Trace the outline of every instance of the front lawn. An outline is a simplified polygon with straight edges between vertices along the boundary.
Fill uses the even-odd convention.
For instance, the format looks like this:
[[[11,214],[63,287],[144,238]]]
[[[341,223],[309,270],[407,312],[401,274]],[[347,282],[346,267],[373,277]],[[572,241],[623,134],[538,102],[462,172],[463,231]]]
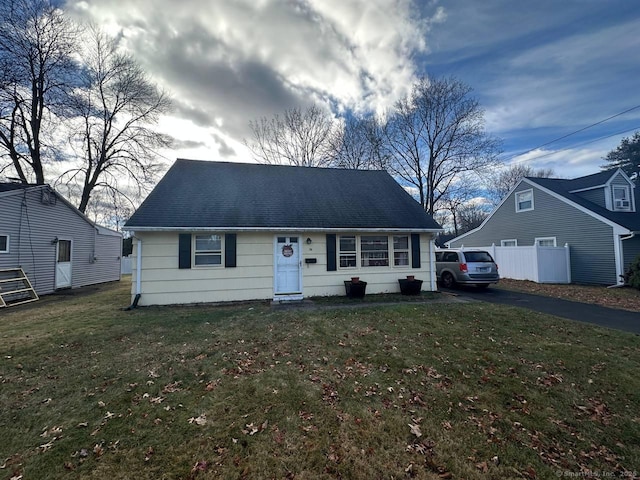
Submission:
[[[640,340],[637,336],[566,321],[525,310],[482,303],[454,304],[433,303],[308,309],[273,309],[261,302],[226,306],[143,308],[128,312],[120,310],[130,302],[126,282],[102,288],[89,295],[0,310],[0,479],[107,478],[111,479],[302,478],[374,479],[379,478],[553,478],[594,474],[613,476],[637,475],[640,470]]]

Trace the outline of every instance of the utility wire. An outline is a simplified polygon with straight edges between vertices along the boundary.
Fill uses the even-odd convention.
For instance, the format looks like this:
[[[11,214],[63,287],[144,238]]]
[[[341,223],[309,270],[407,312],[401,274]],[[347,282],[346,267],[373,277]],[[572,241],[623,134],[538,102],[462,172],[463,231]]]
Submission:
[[[636,126],[636,127],[604,136],[588,141],[573,145],[573,146],[557,150],[537,156],[529,158],[519,160],[515,162],[511,162],[512,164],[535,160],[557,154],[558,153],[570,150],[574,148],[597,142],[609,138],[636,130],[640,129],[640,126]],[[536,149],[532,149],[522,154],[516,155],[517,156],[524,155],[531,152]]]
[[[612,119],[637,109],[640,108],[640,105],[637,105],[628,109],[606,118],[597,122],[555,139],[523,152],[516,155],[511,156],[509,160],[510,160],[518,156],[525,155],[536,150],[586,130],[593,127],[601,124]],[[621,132],[600,138],[594,141],[600,140],[624,133],[635,129],[632,129]],[[590,141],[585,143],[579,144],[574,146],[578,146],[594,142]],[[562,151],[568,150],[568,148],[557,150]],[[542,156],[548,156],[546,154]],[[542,158],[540,157],[534,157],[537,158]]]

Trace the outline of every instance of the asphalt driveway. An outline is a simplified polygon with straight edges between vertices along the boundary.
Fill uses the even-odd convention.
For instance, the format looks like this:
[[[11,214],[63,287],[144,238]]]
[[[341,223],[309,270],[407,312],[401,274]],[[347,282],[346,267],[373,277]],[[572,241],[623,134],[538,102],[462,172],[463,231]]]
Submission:
[[[595,324],[604,327],[640,334],[640,312],[633,312],[549,297],[529,294],[490,287],[484,291],[473,287],[461,287],[457,289],[439,289],[444,292],[475,300],[520,307],[577,321]]]

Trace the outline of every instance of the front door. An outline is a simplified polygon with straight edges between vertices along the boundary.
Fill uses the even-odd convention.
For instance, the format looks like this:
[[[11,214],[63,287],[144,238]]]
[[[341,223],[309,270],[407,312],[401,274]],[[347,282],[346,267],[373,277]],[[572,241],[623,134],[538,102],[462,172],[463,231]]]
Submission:
[[[292,237],[278,236],[275,243],[274,262],[275,269],[274,280],[274,291],[275,295],[295,295],[301,293],[301,261],[299,237]]]
[[[58,289],[71,287],[71,275],[72,271],[71,252],[71,240],[58,240],[56,254],[56,265],[55,288]]]

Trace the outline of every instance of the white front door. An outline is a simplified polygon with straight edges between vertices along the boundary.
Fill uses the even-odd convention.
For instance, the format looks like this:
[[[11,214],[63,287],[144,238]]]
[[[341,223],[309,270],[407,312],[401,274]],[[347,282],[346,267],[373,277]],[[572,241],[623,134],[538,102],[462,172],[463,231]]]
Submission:
[[[58,240],[56,252],[56,263],[55,288],[58,289],[71,287],[71,275],[72,271],[71,250],[71,240]]]
[[[279,236],[275,240],[274,263],[274,295],[297,295],[301,294],[301,257],[299,237]]]

